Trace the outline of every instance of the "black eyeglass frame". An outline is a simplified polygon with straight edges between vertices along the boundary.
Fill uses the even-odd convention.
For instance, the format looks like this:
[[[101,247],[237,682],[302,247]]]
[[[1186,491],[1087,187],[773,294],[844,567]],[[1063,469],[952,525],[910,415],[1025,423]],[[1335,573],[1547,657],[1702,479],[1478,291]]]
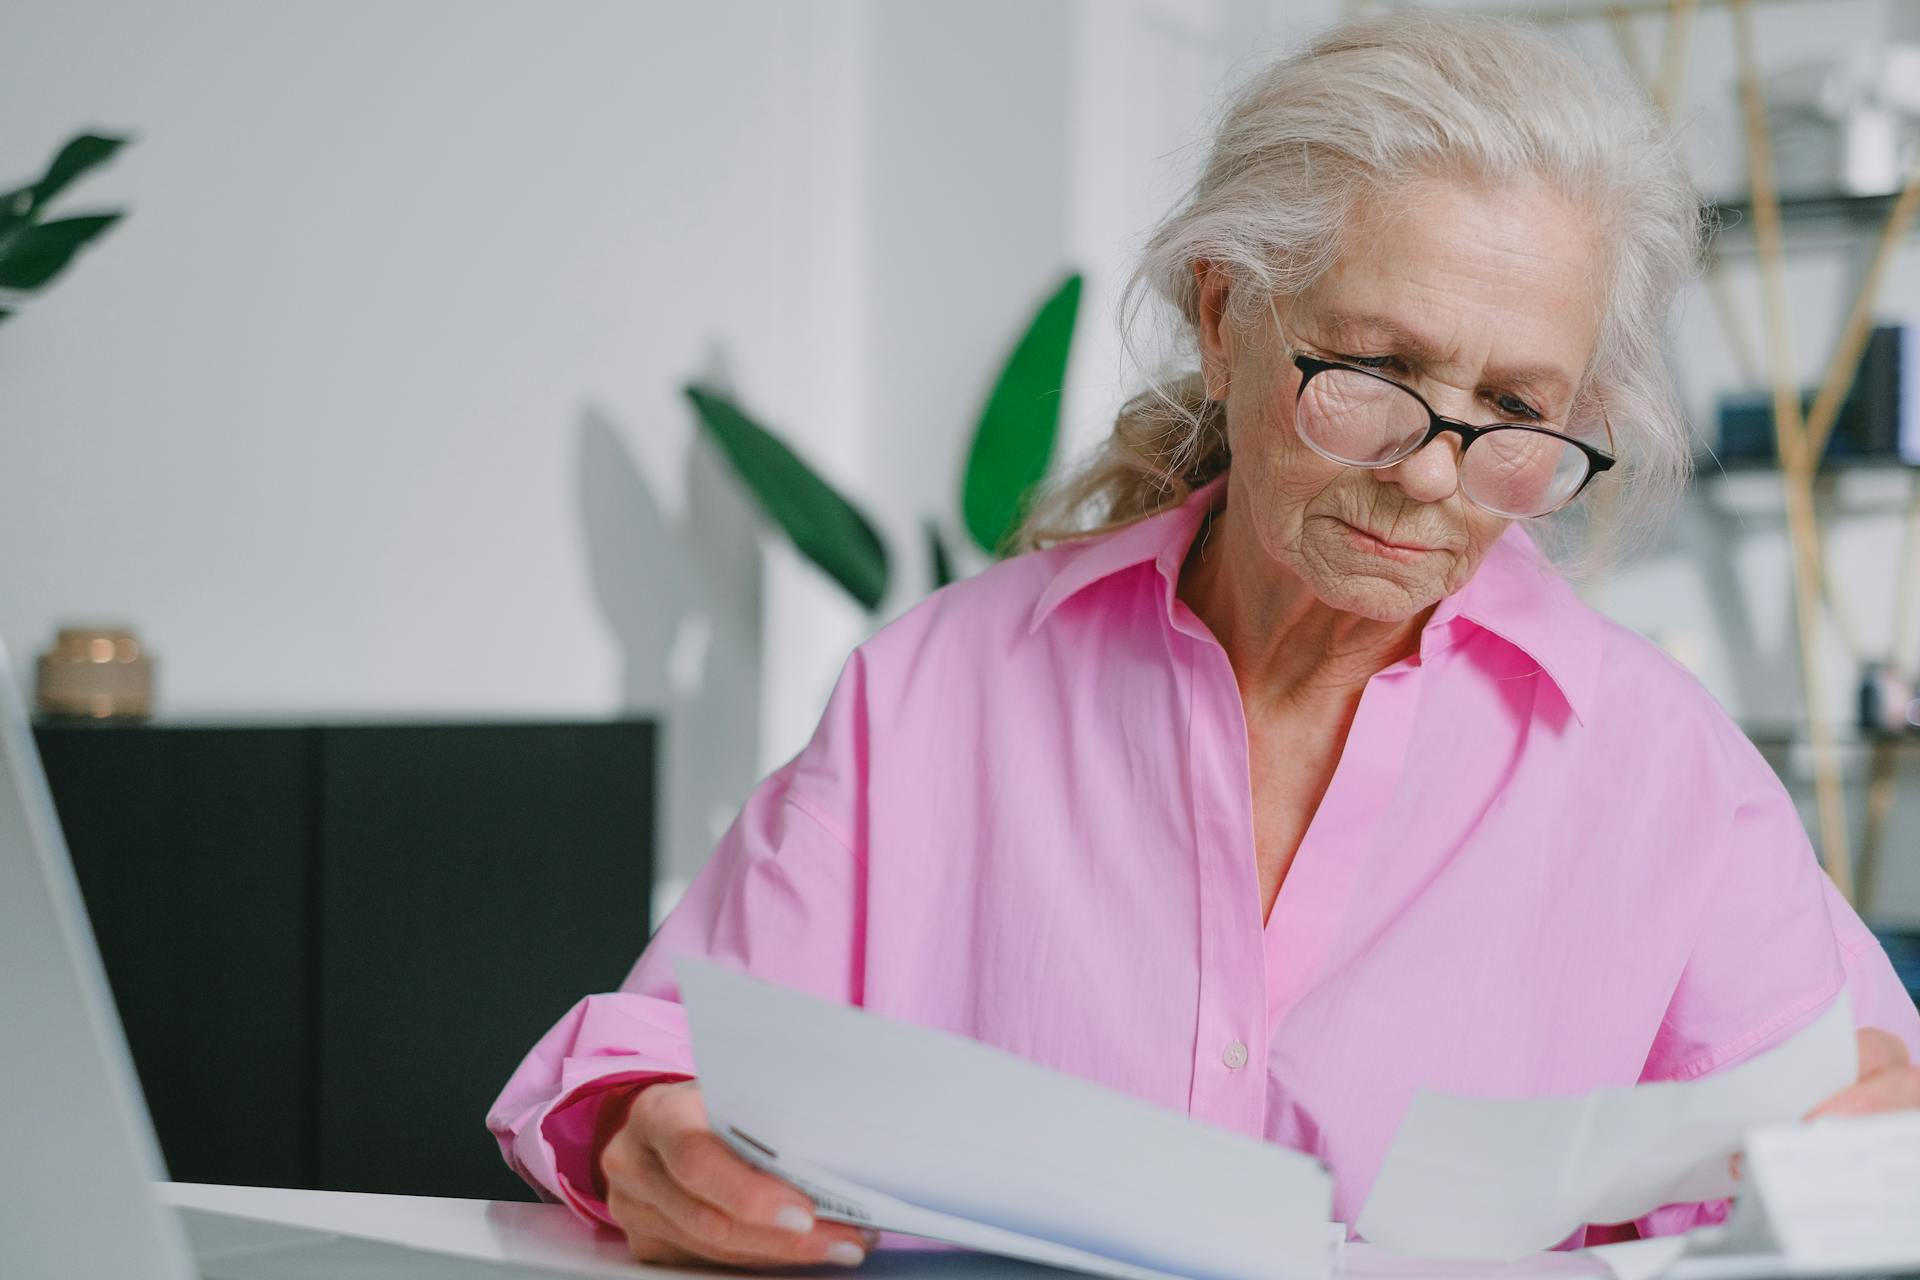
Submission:
[[[1427,431],[1413,447],[1393,458],[1376,463],[1358,463],[1329,458],[1347,465],[1376,469],[1394,465],[1418,453],[1442,434],[1453,433],[1461,437],[1460,457],[1463,463],[1466,452],[1479,438],[1497,431],[1520,430],[1550,436],[1578,448],[1588,461],[1588,473],[1574,491],[1548,511],[1518,518],[1534,519],[1553,514],[1571,504],[1597,476],[1612,468],[1618,462],[1615,457],[1565,433],[1539,425],[1519,423],[1497,423],[1477,426],[1440,416],[1418,392],[1402,383],[1367,368],[1296,353],[1292,361],[1303,373],[1296,395],[1296,407],[1316,374],[1334,370],[1363,375],[1404,392],[1426,411],[1430,419]],[[1611,425],[1605,423],[1611,443]]]

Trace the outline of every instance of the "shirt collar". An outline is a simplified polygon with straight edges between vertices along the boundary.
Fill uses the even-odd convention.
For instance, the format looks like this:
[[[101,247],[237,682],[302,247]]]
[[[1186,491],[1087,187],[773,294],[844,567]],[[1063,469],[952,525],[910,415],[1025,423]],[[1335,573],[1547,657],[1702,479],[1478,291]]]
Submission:
[[[1516,520],[1495,543],[1466,587],[1441,602],[1428,623],[1429,630],[1457,616],[1502,639],[1535,663],[1551,680],[1577,719],[1588,722],[1596,699],[1603,624],[1600,618],[1585,606],[1528,535],[1524,523]]]
[[[1064,601],[1094,583],[1141,564],[1154,562],[1166,586],[1169,603],[1194,536],[1225,490],[1225,473],[1193,491],[1186,501],[1111,532],[1062,546],[1064,559],[1034,605],[1028,631],[1036,630]]]
[[[1547,675],[1576,717],[1585,722],[1591,713],[1598,673],[1601,625],[1542,554],[1518,520],[1497,540],[1466,587],[1439,602],[1426,627],[1422,642],[1460,618],[1492,634],[1525,655]],[[1153,563],[1162,577],[1169,605],[1191,542],[1224,493],[1225,474],[1196,489],[1184,502],[1107,534],[1063,546],[1064,557],[1033,607],[1028,630],[1035,630],[1064,602],[1092,584],[1144,563]]]

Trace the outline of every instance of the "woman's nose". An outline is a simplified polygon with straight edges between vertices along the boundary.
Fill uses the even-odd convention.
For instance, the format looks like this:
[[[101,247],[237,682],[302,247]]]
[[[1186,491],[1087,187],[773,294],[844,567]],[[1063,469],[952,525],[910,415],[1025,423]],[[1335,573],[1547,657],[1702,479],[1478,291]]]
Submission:
[[[1375,471],[1376,478],[1398,485],[1413,500],[1428,503],[1444,501],[1456,492],[1459,480],[1459,444],[1457,436],[1448,433],[1441,435],[1413,454],[1397,463]]]

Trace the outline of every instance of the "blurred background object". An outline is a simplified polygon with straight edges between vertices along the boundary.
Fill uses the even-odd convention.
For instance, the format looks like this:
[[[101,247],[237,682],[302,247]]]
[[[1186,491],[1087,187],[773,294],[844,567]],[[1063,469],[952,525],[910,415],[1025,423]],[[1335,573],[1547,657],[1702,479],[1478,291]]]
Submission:
[[[182,721],[136,723],[44,720],[35,733],[80,886],[170,1174],[175,1180],[495,1198],[526,1196],[479,1120],[529,1042],[578,997],[627,965],[650,906],[656,726],[649,721],[384,724]]]
[[[976,423],[957,495],[962,521],[977,551],[996,557],[1010,553],[1033,498],[1046,481],[1053,462],[1082,279],[1073,273],[1043,302],[1002,367]],[[848,591],[863,608],[875,610],[889,593],[889,554],[868,516],[809,467],[793,450],[720,392],[691,383],[685,390],[707,432],[764,511],[809,560]],[[924,518],[931,586],[936,589],[954,581],[956,560],[941,516]]]
[[[1898,192],[1908,171],[1920,157],[1920,42],[1878,41],[1854,46],[1842,54],[1770,72],[1766,82],[1767,109],[1782,197],[1805,197],[1890,195]]]
[[[1823,456],[1822,465],[1920,465],[1920,325],[1881,325],[1873,330]],[[1755,390],[1723,394],[1717,407],[1718,447],[1702,461],[1709,467],[1773,466],[1777,461],[1772,395]],[[1816,388],[1801,391],[1802,412],[1811,410],[1817,395]]]
[[[123,144],[125,139],[83,133],[71,139],[58,152],[40,178],[0,195],[0,322],[10,317],[23,297],[46,287],[67,268],[78,252],[107,231],[123,216],[120,212],[105,212],[50,218],[51,206],[66,188],[90,170],[108,161]]]
[[[51,649],[39,655],[37,709],[44,715],[98,719],[147,717],[153,713],[153,662],[131,630],[123,628],[61,628]]]

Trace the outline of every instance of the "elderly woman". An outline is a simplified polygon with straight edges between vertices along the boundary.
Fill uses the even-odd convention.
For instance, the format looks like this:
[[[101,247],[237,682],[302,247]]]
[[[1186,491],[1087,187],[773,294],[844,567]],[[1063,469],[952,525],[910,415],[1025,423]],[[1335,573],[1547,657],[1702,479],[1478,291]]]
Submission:
[[[641,1259],[857,1263],[869,1243],[852,1227],[814,1220],[805,1196],[740,1161],[707,1130],[670,960],[698,953],[807,991],[976,1039],[1200,1119],[1312,1153],[1334,1172],[1337,1216],[1352,1222],[1415,1090],[1539,1096],[1716,1073],[1793,1035],[1847,988],[1860,1027],[1861,1078],[1825,1111],[1920,1106],[1920,1019],[1873,938],[1819,870],[1789,796],[1707,692],[1654,646],[1583,607],[1536,546],[1537,520],[1611,489],[1611,519],[1640,526],[1683,485],[1689,451],[1661,350],[1664,318],[1699,249],[1697,198],[1651,113],[1530,32],[1491,22],[1423,16],[1345,24],[1259,76],[1230,105],[1191,196],[1156,231],[1137,277],[1183,319],[1200,368],[1129,403],[1102,453],[1034,516],[1027,553],[930,597],[853,652],[807,747],[761,784],[619,992],[585,998],[545,1036],[507,1086],[489,1120],[512,1165],[544,1193],[623,1231]],[[1666,1206],[1633,1225],[1642,1234],[1676,1231],[1723,1215],[1725,1203]]]

